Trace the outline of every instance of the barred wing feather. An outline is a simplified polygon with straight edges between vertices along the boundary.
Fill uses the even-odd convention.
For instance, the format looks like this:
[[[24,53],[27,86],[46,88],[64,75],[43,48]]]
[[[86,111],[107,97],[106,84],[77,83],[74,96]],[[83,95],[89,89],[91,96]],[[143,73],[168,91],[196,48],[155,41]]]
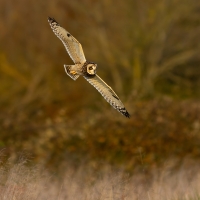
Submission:
[[[71,34],[58,24],[54,18],[50,18],[49,16],[48,21],[53,31],[57,37],[61,40],[65,47],[69,55],[75,64],[78,64],[85,63],[86,60],[84,54],[82,47],[82,46]]]
[[[84,76],[85,79],[98,90],[108,103],[112,106],[122,114],[127,117],[130,118],[130,116],[126,109],[125,108],[123,104],[119,98],[116,94],[112,89],[110,86],[108,86],[97,74],[93,76]]]

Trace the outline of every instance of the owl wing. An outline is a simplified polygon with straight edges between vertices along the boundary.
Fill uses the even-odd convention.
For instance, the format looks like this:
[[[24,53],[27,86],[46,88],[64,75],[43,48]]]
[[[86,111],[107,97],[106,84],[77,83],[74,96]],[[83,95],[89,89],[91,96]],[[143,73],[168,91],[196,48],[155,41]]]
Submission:
[[[78,64],[85,63],[86,60],[84,54],[81,44],[68,32],[58,24],[54,18],[50,18],[49,16],[48,21],[53,31],[57,37],[61,40],[65,47],[69,55],[75,64]]]
[[[85,79],[98,90],[108,103],[116,109],[122,114],[126,117],[130,118],[130,114],[129,114],[121,101],[114,91],[113,91],[111,87],[106,84],[98,75],[93,75],[95,76],[84,76]]]

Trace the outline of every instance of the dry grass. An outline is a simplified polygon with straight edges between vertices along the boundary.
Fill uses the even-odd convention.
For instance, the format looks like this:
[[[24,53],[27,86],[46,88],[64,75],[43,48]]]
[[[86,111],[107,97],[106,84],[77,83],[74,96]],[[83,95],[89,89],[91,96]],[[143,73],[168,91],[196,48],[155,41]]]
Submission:
[[[32,167],[27,167],[27,160],[22,158],[17,164],[12,164],[8,161],[0,166],[0,200],[31,200],[33,199],[42,200],[46,199],[51,200],[62,200],[66,199],[73,200],[77,200],[81,199],[88,200],[112,200],[146,200],[194,200],[200,199],[199,193],[200,185],[200,174],[197,166],[189,169],[184,164],[181,170],[174,171],[169,164],[161,171],[157,170],[150,176],[141,175],[134,175],[131,177],[121,172],[113,172],[110,168],[104,171],[104,173],[97,172],[85,169],[84,167],[80,167],[79,169],[67,168],[64,176],[60,178],[50,175],[39,167],[34,166]]]

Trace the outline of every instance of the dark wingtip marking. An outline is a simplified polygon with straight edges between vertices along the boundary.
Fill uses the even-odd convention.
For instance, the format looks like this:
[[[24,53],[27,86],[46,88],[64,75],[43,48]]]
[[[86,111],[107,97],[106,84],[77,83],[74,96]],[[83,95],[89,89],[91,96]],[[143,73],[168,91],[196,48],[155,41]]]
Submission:
[[[48,21],[52,23],[53,21],[54,23],[55,19],[50,17],[48,17]]]
[[[49,24],[50,23],[57,23],[55,24],[60,25],[58,23],[54,18],[48,17]]]
[[[123,111],[121,112],[125,117],[130,118],[130,114],[126,111]]]
[[[125,116],[125,117],[130,118],[130,115],[125,108],[122,108],[118,110]]]
[[[123,113],[124,116],[128,118],[130,118],[130,114],[126,111],[127,112]]]

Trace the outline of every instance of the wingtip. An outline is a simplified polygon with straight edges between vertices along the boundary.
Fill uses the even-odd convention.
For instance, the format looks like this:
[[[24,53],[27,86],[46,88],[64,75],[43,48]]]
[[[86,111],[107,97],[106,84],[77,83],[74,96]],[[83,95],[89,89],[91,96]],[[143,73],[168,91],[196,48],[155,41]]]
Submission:
[[[48,22],[50,23],[54,23],[58,24],[58,23],[54,18],[50,17],[48,17]]]
[[[48,20],[49,22],[54,20],[54,18],[48,16]]]
[[[123,114],[124,116],[130,119],[131,116],[130,115],[127,111],[124,113]]]
[[[125,116],[125,117],[130,118],[130,114],[128,112],[125,108],[121,108],[120,110],[119,108],[120,113]]]

